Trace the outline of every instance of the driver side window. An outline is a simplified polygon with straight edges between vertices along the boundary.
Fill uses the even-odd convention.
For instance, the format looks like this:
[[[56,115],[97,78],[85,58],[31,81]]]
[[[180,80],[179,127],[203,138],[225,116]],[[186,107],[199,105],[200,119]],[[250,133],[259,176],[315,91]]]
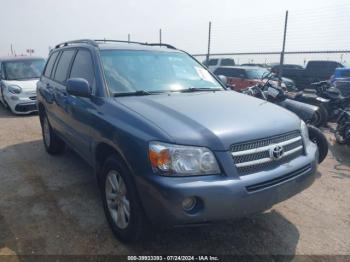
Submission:
[[[92,59],[90,52],[86,50],[79,50],[74,60],[71,71],[70,76],[70,78],[82,78],[88,81],[89,84],[92,89],[96,88],[95,87],[95,77]]]

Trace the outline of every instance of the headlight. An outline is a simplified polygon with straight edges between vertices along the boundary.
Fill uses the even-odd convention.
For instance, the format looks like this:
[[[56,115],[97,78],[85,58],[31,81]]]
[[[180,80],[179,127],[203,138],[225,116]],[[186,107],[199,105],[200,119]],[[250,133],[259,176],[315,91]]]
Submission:
[[[310,142],[311,142],[309,138],[309,135],[308,128],[304,121],[302,119],[301,122],[301,133],[303,140],[305,148]]]
[[[149,155],[151,164],[153,169],[158,171],[165,175],[201,175],[216,174],[220,173],[220,169],[213,153],[208,149],[203,147],[183,146],[178,145],[174,145],[158,142],[151,142],[149,146]]]
[[[8,91],[13,94],[20,94],[22,92],[22,88],[16,85],[12,85],[8,86]]]

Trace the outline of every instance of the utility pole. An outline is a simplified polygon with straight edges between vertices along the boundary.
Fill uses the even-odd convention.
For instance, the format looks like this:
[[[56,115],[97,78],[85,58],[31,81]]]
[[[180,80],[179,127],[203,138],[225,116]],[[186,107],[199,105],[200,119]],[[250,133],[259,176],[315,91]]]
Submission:
[[[12,43],[10,47],[11,49],[11,55],[15,54],[14,53]]]
[[[210,50],[211,38],[211,22],[209,22],[209,26],[208,37],[208,48],[206,58],[206,65],[208,66],[210,54]]]
[[[288,11],[287,9],[285,16],[285,23],[284,30],[283,43],[281,55],[280,60],[279,77],[281,79],[283,75],[283,68],[284,60],[285,46],[287,30],[288,16]],[[281,85],[281,81],[279,81],[279,85]]]
[[[130,38],[131,38],[129,33],[128,36],[128,42],[130,42]]]
[[[162,29],[159,29],[159,43],[162,44]]]

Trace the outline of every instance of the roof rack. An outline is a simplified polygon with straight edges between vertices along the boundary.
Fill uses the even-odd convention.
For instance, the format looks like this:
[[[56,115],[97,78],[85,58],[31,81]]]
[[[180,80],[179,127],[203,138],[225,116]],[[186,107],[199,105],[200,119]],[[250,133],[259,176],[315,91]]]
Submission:
[[[68,41],[61,43],[55,46],[55,48],[58,48],[64,46],[68,46],[69,44],[73,44],[84,43],[89,44],[94,46],[98,46],[96,42],[94,40],[88,39],[79,39],[81,40],[76,40]]]
[[[98,46],[98,42],[102,42],[106,43],[107,42],[124,43],[137,44],[151,46],[158,46],[162,47],[163,46],[172,49],[177,49],[173,46],[168,44],[162,43],[154,43],[140,42],[132,41],[120,40],[100,39],[95,40],[87,39],[81,39],[77,40],[67,41],[56,45],[55,48],[56,49],[64,46],[68,46],[70,44],[79,44],[83,43],[95,46],[96,47]]]
[[[145,45],[154,46],[162,46],[172,49],[176,49],[175,47],[169,44],[161,43],[145,43]]]
[[[118,40],[102,39],[98,39],[100,40],[95,40],[93,41],[100,42],[112,42],[127,43],[136,44],[152,46],[163,46],[172,49],[177,49],[173,46],[168,44],[162,43],[155,43],[139,42],[134,41]]]
[[[109,42],[124,43],[139,44],[143,45],[144,44],[146,43],[133,41],[122,40],[118,40],[104,39],[98,39],[93,41],[98,42],[105,42],[103,43]]]

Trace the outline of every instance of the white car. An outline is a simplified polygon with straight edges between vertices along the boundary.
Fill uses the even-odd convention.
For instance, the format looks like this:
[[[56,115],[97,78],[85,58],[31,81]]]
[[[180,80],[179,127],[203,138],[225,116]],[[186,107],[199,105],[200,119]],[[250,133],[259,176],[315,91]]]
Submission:
[[[230,58],[213,58],[209,59],[208,64],[207,61],[203,61],[203,64],[207,66],[208,69],[212,72],[214,72],[218,67],[225,66],[235,66],[235,62],[234,59]]]
[[[0,100],[3,105],[11,110],[15,114],[28,114],[37,111],[36,100],[36,84],[42,73],[45,63],[44,59],[36,57],[7,57],[3,58],[0,58]]]

